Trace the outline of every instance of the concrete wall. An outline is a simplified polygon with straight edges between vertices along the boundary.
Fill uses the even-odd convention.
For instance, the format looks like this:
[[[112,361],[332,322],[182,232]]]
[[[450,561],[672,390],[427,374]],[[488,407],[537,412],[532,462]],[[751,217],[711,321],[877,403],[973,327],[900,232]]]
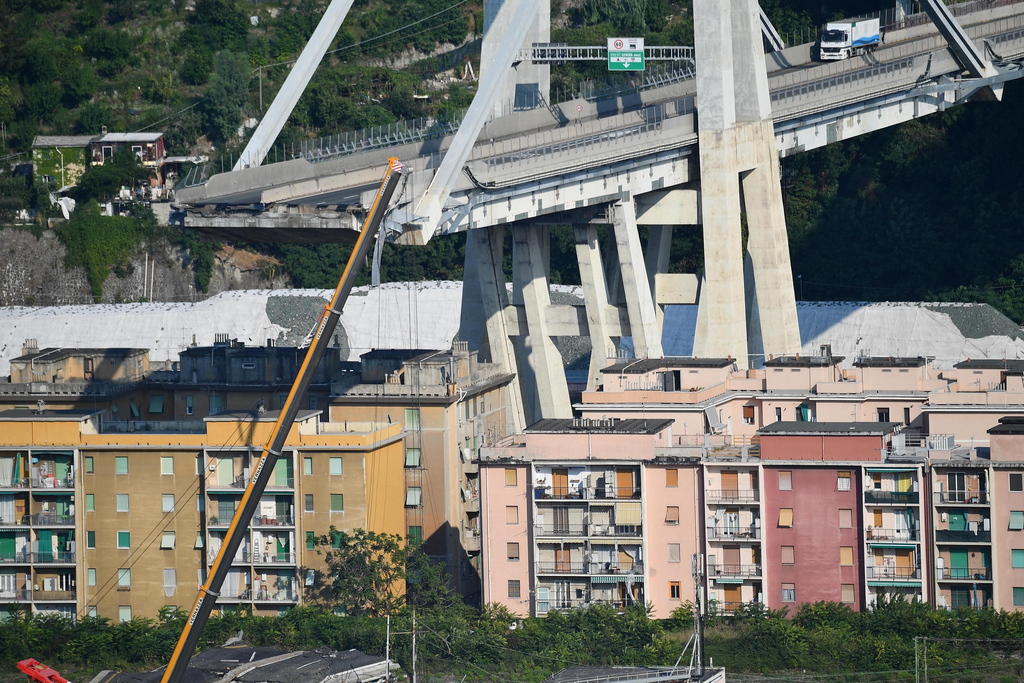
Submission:
[[[1014,605],[1013,598],[1013,588],[1024,587],[1024,569],[1012,567],[1012,555],[1014,549],[1024,550],[1024,531],[1009,530],[1010,513],[1015,510],[1019,511],[1024,510],[1024,492],[1010,492],[1009,479],[1011,472],[1020,474],[1023,468],[1013,470],[995,469],[991,471],[991,486],[992,504],[990,509],[992,522],[992,565],[995,579],[993,599],[995,609],[1015,611],[1024,611],[1024,606]]]

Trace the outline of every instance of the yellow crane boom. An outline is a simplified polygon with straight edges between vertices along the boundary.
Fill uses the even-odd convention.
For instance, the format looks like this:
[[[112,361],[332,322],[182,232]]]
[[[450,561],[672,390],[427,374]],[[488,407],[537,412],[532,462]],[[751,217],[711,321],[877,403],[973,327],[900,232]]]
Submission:
[[[401,164],[397,158],[390,158],[379,189],[365,219],[340,279],[314,330],[313,337],[266,445],[261,453],[206,580],[201,587],[162,678],[162,683],[175,683],[181,681],[199,638],[213,608],[226,575],[272,473],[314,374],[334,332],[343,307],[352,289],[361,264],[366,259],[389,203],[403,172]]]

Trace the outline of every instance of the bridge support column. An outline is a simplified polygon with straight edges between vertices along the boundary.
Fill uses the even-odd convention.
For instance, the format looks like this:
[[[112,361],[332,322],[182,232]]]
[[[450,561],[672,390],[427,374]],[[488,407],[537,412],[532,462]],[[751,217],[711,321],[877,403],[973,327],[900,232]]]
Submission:
[[[462,305],[459,338],[469,343],[471,349],[478,350],[480,358],[496,364],[505,372],[516,374],[516,378],[509,386],[509,399],[513,430],[518,433],[526,426],[516,358],[505,316],[508,299],[505,279],[502,268],[505,230],[502,226],[468,231],[465,254]]]
[[[592,225],[574,225],[575,247],[584,297],[591,348],[591,354],[587,384],[587,389],[593,392],[601,383],[601,371],[613,362],[616,355],[616,347],[609,332],[607,316],[609,305],[607,286],[596,227]]]
[[[654,305],[659,333],[663,330],[664,316],[664,308],[659,302],[659,294],[657,286],[657,275],[667,273],[670,261],[673,226],[669,225],[650,225],[648,229],[648,240],[645,252],[645,258],[649,287],[654,299]]]
[[[611,210],[621,275],[634,351],[635,358],[662,358],[661,328],[656,313],[643,252],[639,239],[634,202],[631,198],[615,203]]]
[[[759,326],[766,353],[795,353],[800,349],[788,245],[765,64],[761,44],[760,12],[756,0],[694,0],[697,73],[698,138],[701,173],[701,203],[704,235],[705,277],[700,296],[695,356],[732,356],[742,368],[750,363],[744,279],[741,210],[745,211],[750,231],[748,246]]]
[[[519,337],[522,360],[519,364],[526,424],[545,418],[570,418],[572,413],[564,367],[561,356],[552,339],[546,313],[551,306],[547,270],[545,242],[549,242],[549,229],[545,226],[513,226],[513,303],[525,309],[526,332]]]

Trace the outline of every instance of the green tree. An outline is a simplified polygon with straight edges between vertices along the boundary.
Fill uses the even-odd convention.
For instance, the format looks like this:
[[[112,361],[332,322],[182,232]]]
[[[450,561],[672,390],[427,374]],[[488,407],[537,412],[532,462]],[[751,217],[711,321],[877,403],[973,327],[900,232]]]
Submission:
[[[226,51],[216,53],[213,59],[213,69],[206,95],[201,106],[207,134],[214,141],[224,143],[234,138],[243,115],[243,111],[248,98],[248,86],[250,78],[250,70],[245,55]]]
[[[404,604],[401,589],[407,575],[405,562],[407,554],[400,536],[357,529],[351,532],[339,531],[332,526],[330,532],[318,539],[317,544],[324,556],[327,568],[323,577],[314,588],[313,592],[318,602],[341,610],[349,615],[385,615],[399,611]]]
[[[151,175],[141,164],[137,156],[126,147],[121,147],[112,158],[106,160],[102,165],[96,164],[90,165],[80,179],[77,187],[74,191],[75,199],[80,202],[86,202],[90,200],[106,201],[116,197],[122,186],[133,188]]]

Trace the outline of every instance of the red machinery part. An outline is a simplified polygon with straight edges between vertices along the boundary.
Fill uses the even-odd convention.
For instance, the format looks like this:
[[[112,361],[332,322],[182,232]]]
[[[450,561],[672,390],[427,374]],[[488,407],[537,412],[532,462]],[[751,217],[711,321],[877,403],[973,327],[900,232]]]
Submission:
[[[31,681],[35,681],[39,683],[71,683],[55,670],[48,666],[34,659],[30,658],[25,660],[19,661],[16,665],[19,671],[26,674]]]

